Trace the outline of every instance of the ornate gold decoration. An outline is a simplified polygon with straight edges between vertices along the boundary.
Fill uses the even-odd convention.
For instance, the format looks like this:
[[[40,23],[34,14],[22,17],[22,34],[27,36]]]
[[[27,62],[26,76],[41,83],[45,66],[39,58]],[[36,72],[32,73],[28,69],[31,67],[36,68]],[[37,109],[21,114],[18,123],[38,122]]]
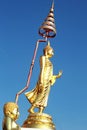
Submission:
[[[19,116],[18,105],[16,103],[12,102],[9,102],[5,104],[3,109],[4,111],[4,115],[3,126],[3,130],[20,130],[21,129],[19,125],[18,124],[17,125],[15,121],[17,120]]]
[[[40,128],[42,130],[55,130],[55,126],[52,120],[52,117],[47,114],[43,113],[32,113],[34,114],[30,114],[27,119],[24,123],[22,127],[27,128]]]
[[[54,16],[54,1],[53,3],[49,13],[47,17],[39,29],[39,34],[44,37],[51,38],[55,37],[56,35],[56,30]]]

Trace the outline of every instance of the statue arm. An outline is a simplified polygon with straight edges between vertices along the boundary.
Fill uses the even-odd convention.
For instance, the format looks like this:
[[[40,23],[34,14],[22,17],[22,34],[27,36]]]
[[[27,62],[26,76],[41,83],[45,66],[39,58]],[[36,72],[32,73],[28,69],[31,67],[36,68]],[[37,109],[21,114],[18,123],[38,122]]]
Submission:
[[[59,71],[58,75],[53,75],[50,82],[51,82],[51,86],[52,85],[56,82],[56,79],[61,77],[62,75],[62,71]]]
[[[44,70],[45,66],[45,56],[41,56],[43,57],[40,57],[40,72],[39,83],[42,84],[43,84],[44,71],[46,70]]]
[[[3,130],[4,130],[4,128],[7,130],[12,130],[11,126],[12,128],[12,119],[9,117],[5,117],[3,126]]]

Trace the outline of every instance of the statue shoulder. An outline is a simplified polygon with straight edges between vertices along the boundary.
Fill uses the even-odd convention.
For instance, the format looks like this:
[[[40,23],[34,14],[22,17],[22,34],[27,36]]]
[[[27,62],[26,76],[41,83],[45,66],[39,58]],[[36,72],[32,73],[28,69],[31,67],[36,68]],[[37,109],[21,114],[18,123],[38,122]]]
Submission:
[[[3,126],[3,130],[11,130],[9,129],[14,130],[12,129],[17,130],[21,130],[21,128],[13,119],[8,116],[6,116],[5,118],[4,116]]]
[[[40,59],[46,59],[46,56],[40,56]]]
[[[45,56],[41,56],[40,59],[40,63],[44,63],[46,58]]]
[[[11,125],[7,125],[10,124],[11,124],[12,120],[9,116],[5,116],[3,122],[3,130],[7,130],[11,128]],[[9,126],[10,128],[8,128]]]

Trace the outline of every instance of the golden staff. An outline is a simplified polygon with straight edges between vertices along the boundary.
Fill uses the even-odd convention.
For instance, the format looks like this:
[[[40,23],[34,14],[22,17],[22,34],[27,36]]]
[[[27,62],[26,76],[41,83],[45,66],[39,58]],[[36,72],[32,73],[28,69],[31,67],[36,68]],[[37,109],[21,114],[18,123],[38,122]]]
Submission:
[[[31,77],[34,65],[37,52],[38,48],[40,42],[46,42],[48,40],[46,39],[39,39],[36,44],[36,46],[34,52],[34,53],[31,64],[30,69],[27,80],[26,86],[20,91],[16,94],[16,96],[15,100],[16,104],[18,103],[18,99],[19,95],[23,93],[24,91],[28,89],[30,82]]]

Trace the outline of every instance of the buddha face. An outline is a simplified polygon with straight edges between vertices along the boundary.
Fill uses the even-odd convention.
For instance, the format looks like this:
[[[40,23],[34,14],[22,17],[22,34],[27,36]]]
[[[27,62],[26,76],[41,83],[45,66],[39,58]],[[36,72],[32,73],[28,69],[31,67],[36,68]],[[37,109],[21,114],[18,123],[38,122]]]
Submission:
[[[53,49],[49,49],[51,50],[48,50],[47,55],[50,59],[54,54]]]
[[[18,108],[14,108],[14,109],[11,113],[11,117],[13,120],[17,120],[19,116],[19,113]]]

